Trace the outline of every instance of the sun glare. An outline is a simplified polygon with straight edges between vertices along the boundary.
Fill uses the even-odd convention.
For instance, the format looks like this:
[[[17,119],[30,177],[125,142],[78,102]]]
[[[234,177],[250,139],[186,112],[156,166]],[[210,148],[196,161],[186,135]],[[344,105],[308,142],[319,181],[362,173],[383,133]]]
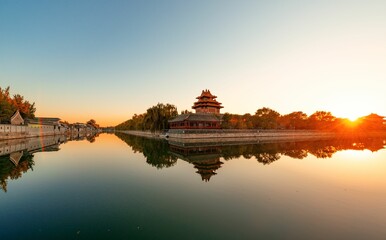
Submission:
[[[364,114],[359,113],[359,111],[355,111],[355,110],[350,111],[350,109],[348,109],[345,111],[343,110],[338,112],[340,112],[340,115],[339,113],[335,116],[348,119],[349,121],[353,123],[357,122],[358,119],[366,115]]]
[[[362,161],[371,157],[372,152],[369,150],[346,150],[339,153],[340,155],[345,157],[348,160]]]
[[[349,119],[348,120],[352,122],[353,123],[355,122],[360,118],[356,116],[351,116],[347,118]]]
[[[343,119],[344,118],[346,118],[352,122],[356,122],[359,118],[365,116],[360,114],[360,113],[353,111],[348,111],[342,114]]]
[[[350,96],[346,96],[345,98],[346,98],[344,102],[340,102],[335,104],[331,107],[331,111],[334,116],[341,118],[345,118],[352,122],[353,123],[357,122],[358,119],[367,115],[371,113],[371,110],[369,109],[370,103],[351,98]]]

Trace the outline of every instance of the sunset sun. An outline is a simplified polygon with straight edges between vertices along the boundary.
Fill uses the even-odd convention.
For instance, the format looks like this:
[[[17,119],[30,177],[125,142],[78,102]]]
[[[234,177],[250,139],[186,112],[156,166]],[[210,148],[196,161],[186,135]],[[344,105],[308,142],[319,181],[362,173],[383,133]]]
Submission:
[[[348,115],[347,118],[352,122],[354,122],[358,120],[361,116],[357,114],[350,114],[352,115]]]
[[[336,104],[333,106],[332,113],[336,116],[340,118],[345,118],[351,121],[352,122],[354,122],[360,118],[370,114],[372,112],[368,110],[368,106],[366,106],[367,102],[358,102],[360,101],[355,102],[352,100],[353,101],[349,101],[353,104],[348,104],[344,103],[340,104]]]

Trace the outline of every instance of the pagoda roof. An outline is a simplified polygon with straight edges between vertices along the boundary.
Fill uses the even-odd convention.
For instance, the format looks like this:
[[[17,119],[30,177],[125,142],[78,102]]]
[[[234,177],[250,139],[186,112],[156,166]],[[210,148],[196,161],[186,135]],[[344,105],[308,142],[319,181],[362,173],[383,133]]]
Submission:
[[[194,102],[194,104],[192,107],[193,109],[205,107],[214,107],[219,109],[222,108],[221,103],[216,100],[217,96],[212,95],[209,90],[203,90],[200,96],[199,96],[195,98],[199,100],[196,102]]]
[[[220,121],[219,117],[215,116],[214,114],[206,113],[190,113],[186,114],[183,114],[179,115],[173,119],[168,121],[171,123],[173,122],[192,121],[200,121],[211,122],[215,122]]]
[[[210,90],[206,89],[207,90],[202,90],[202,92],[200,96],[196,97],[196,99],[205,98],[203,97],[213,98],[217,98],[217,96],[211,94]]]
[[[192,106],[193,109],[203,107],[209,107],[207,106],[218,108],[223,108],[223,106],[219,105],[222,103],[215,102],[217,103],[213,102],[214,103],[210,102],[196,102],[195,101],[194,106]]]

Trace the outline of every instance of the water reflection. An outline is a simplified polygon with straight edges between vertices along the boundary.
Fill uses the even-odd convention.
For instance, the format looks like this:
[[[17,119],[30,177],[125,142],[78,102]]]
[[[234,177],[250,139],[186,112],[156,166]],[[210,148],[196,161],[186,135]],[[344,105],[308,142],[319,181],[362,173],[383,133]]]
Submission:
[[[169,145],[166,141],[157,139],[150,139],[131,135],[120,133],[115,133],[116,137],[117,136],[131,147],[134,153],[139,152],[144,154],[147,163],[159,169],[170,167],[176,164],[178,157],[174,156],[169,153]]]
[[[170,153],[176,156],[180,159],[184,160],[194,165],[197,170],[196,173],[200,174],[203,181],[209,181],[212,176],[217,174],[216,171],[220,168],[223,163],[219,160],[222,156],[221,152],[221,148],[217,146],[201,147],[186,148],[173,145],[170,145]]]
[[[129,135],[121,133],[115,133],[118,137],[132,147],[133,151],[143,153],[147,163],[160,169],[164,167],[169,167],[174,166],[178,158],[190,163],[197,169],[196,173],[200,174],[203,181],[209,181],[212,176],[217,174],[216,171],[220,168],[223,163],[220,159],[229,160],[243,157],[247,159],[255,158],[260,163],[267,165],[279,160],[283,156],[287,156],[296,159],[303,159],[311,155],[317,158],[331,158],[336,152],[346,150],[369,150],[373,152],[383,149],[386,142],[384,137],[378,137],[370,138],[366,137],[356,138],[347,138],[324,140],[308,141],[274,142],[246,143],[242,145],[234,143],[202,143],[198,142],[190,143],[183,143],[174,141],[158,140]]]
[[[13,159],[13,152],[11,155],[5,156],[1,156],[0,159],[0,188],[5,192],[7,192],[7,181],[8,179],[13,180],[17,179],[21,177],[23,173],[27,172],[30,168],[31,170],[34,164],[35,164],[33,160],[33,154],[30,154],[22,152],[19,152],[16,154],[21,155],[19,156],[16,165],[14,160]]]
[[[304,159],[310,154],[318,158],[331,158],[336,152],[346,150],[369,150],[373,152],[383,149],[385,145],[383,138],[349,138],[345,139],[337,139],[313,141],[285,142],[279,142],[254,144],[234,146],[226,146],[222,147],[223,157],[227,160],[240,157],[241,156],[248,159],[252,157],[256,158],[258,162],[265,164],[269,164],[280,159],[280,157],[284,155],[297,159]]]
[[[5,141],[0,141],[0,188],[5,192],[7,192],[7,186],[8,180],[15,180],[21,178],[23,174],[27,172],[31,169],[32,171],[35,164],[34,160],[34,153],[41,152],[59,151],[60,150],[59,146],[68,141],[77,141],[85,139],[91,143],[94,142],[98,134],[77,135],[68,136],[64,135],[48,136],[33,138],[20,139]]]

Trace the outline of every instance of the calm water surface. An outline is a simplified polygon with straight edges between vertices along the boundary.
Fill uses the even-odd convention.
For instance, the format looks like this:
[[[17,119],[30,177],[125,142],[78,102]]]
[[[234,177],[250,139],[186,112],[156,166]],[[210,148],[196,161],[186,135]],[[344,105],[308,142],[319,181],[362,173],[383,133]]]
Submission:
[[[0,239],[296,239],[386,239],[386,155],[385,138],[303,142],[248,144],[240,146],[208,146],[202,145],[186,146],[125,135],[102,134],[94,140],[69,141],[60,145],[60,151],[55,146],[20,154],[0,156],[1,189],[0,194]]]

